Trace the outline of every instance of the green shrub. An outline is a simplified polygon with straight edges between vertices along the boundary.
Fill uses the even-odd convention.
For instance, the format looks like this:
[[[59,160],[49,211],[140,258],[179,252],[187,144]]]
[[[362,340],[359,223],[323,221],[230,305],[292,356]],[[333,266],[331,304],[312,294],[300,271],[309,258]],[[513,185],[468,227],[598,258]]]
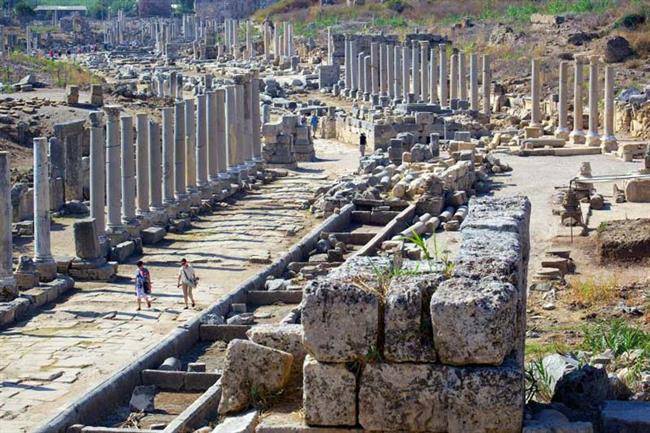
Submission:
[[[595,325],[584,328],[584,337],[583,346],[585,349],[596,353],[611,349],[617,357],[624,353],[638,349],[642,349],[644,358],[650,357],[650,334],[637,327],[628,324],[619,318],[614,320],[602,322]]]

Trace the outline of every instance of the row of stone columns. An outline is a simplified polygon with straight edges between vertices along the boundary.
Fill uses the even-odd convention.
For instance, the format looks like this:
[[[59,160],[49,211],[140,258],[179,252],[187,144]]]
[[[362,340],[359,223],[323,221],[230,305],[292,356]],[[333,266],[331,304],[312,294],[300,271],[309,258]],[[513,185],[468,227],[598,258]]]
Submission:
[[[370,53],[358,53],[358,40],[351,36],[345,36],[345,72],[344,81],[346,93],[349,97],[377,102],[383,98],[394,103],[406,101],[413,97],[413,102],[436,103],[444,107],[456,107],[459,103],[451,101],[468,101],[469,108],[489,114],[490,110],[490,68],[489,57],[484,55],[480,65],[478,55],[474,53],[470,54],[468,75],[465,52],[454,53],[448,62],[446,44],[441,44],[437,47],[431,47],[428,41],[411,40],[411,44],[393,45],[371,42]],[[479,89],[479,67],[482,71],[482,87]],[[479,106],[479,96],[483,97],[483,104]]]
[[[138,226],[138,218],[151,218],[157,222],[174,212],[185,210],[225,188],[224,182],[238,181],[261,160],[261,131],[259,81],[257,73],[236,77],[236,84],[215,89],[191,99],[176,102],[173,107],[162,108],[162,129],[144,113],[136,114],[135,141],[133,117],[125,115],[120,116],[121,108],[117,106],[105,106],[106,123],[105,154],[103,150],[103,131],[100,113],[92,113],[91,118],[91,215],[96,221],[98,233],[120,240],[130,227]],[[107,226],[104,227],[104,199],[107,206]]]
[[[597,58],[593,55],[589,60],[589,84],[588,99],[589,117],[588,128],[585,134],[583,122],[583,76],[584,58],[576,57],[574,61],[573,128],[569,133],[568,120],[568,89],[569,61],[560,61],[559,70],[558,102],[557,106],[558,118],[557,128],[554,133],[555,137],[570,141],[572,145],[586,144],[590,146],[600,146],[606,151],[616,150],[617,142],[614,131],[614,66],[605,66],[605,72],[603,134],[599,134],[599,114],[598,110],[599,96],[598,76],[599,66]],[[531,126],[541,127],[541,92],[540,59],[531,59]]]
[[[286,21],[278,23],[279,22],[274,23],[273,42],[273,52],[276,58],[284,59],[292,57],[294,55],[293,30],[293,25],[289,22]]]

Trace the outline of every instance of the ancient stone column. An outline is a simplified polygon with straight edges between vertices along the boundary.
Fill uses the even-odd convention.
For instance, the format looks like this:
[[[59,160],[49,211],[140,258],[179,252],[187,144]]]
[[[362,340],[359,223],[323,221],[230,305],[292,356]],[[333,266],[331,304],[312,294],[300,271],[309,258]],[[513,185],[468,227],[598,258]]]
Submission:
[[[244,123],[243,127],[245,148],[244,146],[244,162],[249,165],[253,159],[253,141],[252,112],[252,81],[250,76],[247,76],[241,87],[241,93],[244,116]],[[357,66],[357,74],[360,75],[358,68],[358,63]]]
[[[483,112],[486,116],[490,115],[491,108],[490,103],[490,86],[491,82],[490,65],[490,60],[489,55],[482,55],[482,76]]]
[[[598,80],[598,61],[596,56],[590,57],[589,72],[589,129],[587,133],[587,142],[588,146],[600,146],[600,138],[598,130],[598,123],[599,119],[598,112],[598,101],[599,97]]]
[[[402,77],[403,97],[403,101],[406,103],[408,100],[408,96],[410,92],[410,71],[411,53],[410,49],[406,44],[402,48]]]
[[[470,53],[470,72],[469,76],[470,78],[469,82],[470,90],[470,109],[478,111],[479,109],[479,100],[478,77],[478,71],[479,67],[478,62],[478,54],[474,53]]]
[[[226,131],[225,135],[226,139],[228,158],[228,166],[229,170],[237,170],[239,156],[237,154],[239,150],[238,147],[238,128],[236,120],[237,116],[236,107],[236,86],[232,85],[225,86],[225,106],[226,118],[225,127]]]
[[[13,275],[12,258],[12,211],[10,169],[10,161],[8,152],[0,152],[0,296],[7,292],[16,294],[16,282]]]
[[[162,110],[162,171],[163,203],[167,206],[175,204],[174,191],[174,130],[173,125],[174,107],[164,107]]]
[[[93,112],[89,114],[90,122],[90,206],[90,217],[95,220],[96,229],[99,236],[105,236],[105,215],[106,189],[106,158],[104,129],[102,125],[102,112]]]
[[[448,95],[448,91],[447,58],[447,44],[439,44],[439,81],[440,79],[439,88],[439,99],[441,107],[449,107]]]
[[[394,94],[395,100],[401,99],[403,94],[402,87],[403,76],[402,75],[402,47],[396,44],[393,49],[394,51],[394,71],[395,83]]]
[[[148,135],[149,143],[148,147],[149,153],[149,185],[150,211],[157,213],[162,213],[164,209],[162,198],[162,166],[161,141],[160,126],[153,121],[149,121],[148,128]]]
[[[246,129],[245,114],[245,110],[244,85],[235,85],[235,117],[237,129],[236,128],[237,139],[236,164],[242,169],[244,169],[247,155]]]
[[[217,100],[216,91],[211,91],[206,93],[206,116],[207,120],[206,125],[207,152],[207,167],[208,179],[211,181],[217,181],[218,166],[217,157]]]
[[[449,96],[451,101],[458,100],[458,58],[458,54],[454,53],[450,59],[450,73],[449,92]]]
[[[344,45],[345,51],[344,59],[345,61],[345,89],[350,91],[352,82],[351,81],[352,58],[351,57],[351,42],[348,35],[345,35]]]
[[[226,114],[226,89],[222,87],[216,90],[216,123],[216,143],[217,169],[214,175],[214,179],[221,179],[225,177],[229,167],[228,163],[230,158],[229,154],[227,133],[228,127]]]
[[[387,94],[390,99],[394,99],[395,95],[394,72],[395,68],[394,55],[394,48],[390,45],[386,45],[386,52],[387,66],[386,70],[387,84]]]
[[[122,224],[132,224],[136,221],[135,204],[135,194],[136,190],[135,179],[135,157],[133,137],[133,118],[130,116],[120,116],[120,123],[121,151],[121,166],[122,176],[121,180],[122,194]]]
[[[420,77],[420,87],[421,91],[419,100],[423,102],[429,102],[429,65],[428,61],[429,49],[429,41],[420,41],[420,66],[421,70]]]
[[[136,113],[136,167],[137,189],[137,215],[147,215],[149,212],[149,185],[150,181],[149,174],[149,151],[148,147],[149,143],[148,133],[149,125],[147,113]]]
[[[379,71],[380,79],[380,88],[381,96],[388,96],[388,75],[387,77],[388,69],[388,57],[387,59],[388,52],[386,44],[380,44],[380,67]]]
[[[259,73],[257,70],[253,70],[251,80],[251,91],[252,105],[251,109],[252,123],[252,136],[253,156],[253,160],[257,162],[262,160],[262,151],[261,132],[262,126],[260,114],[260,96]]]
[[[174,111],[174,193],[177,201],[182,202],[187,199],[186,178],[186,165],[185,126],[184,117],[185,105],[183,101],[175,102]]]
[[[33,139],[33,152],[34,166],[33,179],[34,189],[33,193],[34,219],[34,262],[39,273],[39,277],[41,281],[52,281],[56,276],[57,266],[51,253],[50,235],[49,192],[49,163],[47,153],[47,139],[43,137]]]
[[[414,95],[416,101],[420,99],[420,88],[421,80],[420,61],[420,57],[419,42],[413,39],[412,44],[412,92]]]
[[[377,96],[380,92],[380,79],[379,75],[380,63],[380,45],[376,42],[371,42],[371,51],[370,55],[371,59],[371,71],[372,79],[371,77],[372,89],[372,94]]]
[[[196,124],[196,152],[195,156],[197,179],[197,185],[199,189],[204,190],[208,185],[208,175],[207,158],[208,160],[207,135],[206,108],[206,94],[199,94],[197,97]]]
[[[358,72],[359,77],[358,90],[356,97],[358,99],[362,99],[365,88],[365,70],[363,66],[363,60],[365,57],[365,52],[360,52],[357,56],[355,68]]]
[[[466,68],[466,58],[465,53],[461,51],[458,54],[458,98],[463,101],[467,101],[467,91]]]
[[[350,40],[350,47],[351,81],[351,85],[350,90],[353,92],[357,91],[359,82],[358,81],[359,77],[358,64],[357,55],[358,57],[358,49],[356,40]],[[354,95],[350,95],[351,97]]]
[[[185,99],[184,115],[185,131],[185,137],[186,167],[185,165],[187,188],[188,192],[197,198],[198,190],[196,186],[197,181],[196,166],[196,135],[195,112],[195,106],[194,99]]]
[[[118,234],[124,231],[121,218],[121,204],[122,200],[121,177],[121,163],[120,159],[121,151],[120,135],[119,116],[121,107],[117,106],[105,106],[104,109],[107,117],[106,136],[106,198],[108,210],[107,211],[107,232],[110,234]]]
[[[363,64],[363,68],[365,77],[364,100],[369,100],[372,92],[372,75],[371,58],[370,54],[364,57]]]
[[[535,127],[540,127],[541,125],[540,89],[540,63],[539,59],[535,58],[531,60],[531,119],[530,126]]]
[[[438,93],[438,87],[437,89],[438,81],[438,68],[437,55],[435,47],[431,47],[430,52],[429,84],[429,102],[433,104],[439,102]]]
[[[567,124],[567,116],[568,94],[567,90],[568,72],[569,63],[566,61],[561,61],[559,67],[559,86],[558,98],[559,96],[558,105],[558,125],[554,133],[556,138],[567,140],[569,136],[569,130]]]
[[[570,135],[570,142],[573,144],[585,144],[585,137],[583,129],[583,101],[582,92],[583,70],[583,60],[581,57],[575,56],[574,83],[574,127]]]
[[[617,149],[617,140],[615,136],[614,123],[614,67],[609,65],[605,67],[605,78],[604,101],[604,132],[601,141],[601,146],[605,152],[610,152]],[[647,150],[650,154],[650,145]]]

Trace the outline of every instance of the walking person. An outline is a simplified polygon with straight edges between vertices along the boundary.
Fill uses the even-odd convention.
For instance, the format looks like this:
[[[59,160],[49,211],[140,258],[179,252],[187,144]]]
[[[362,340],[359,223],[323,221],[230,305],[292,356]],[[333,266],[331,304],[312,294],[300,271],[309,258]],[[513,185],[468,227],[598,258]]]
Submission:
[[[319,119],[318,118],[317,113],[315,113],[311,116],[310,121],[310,122],[312,129],[313,138],[316,138],[316,133],[318,126]]]
[[[141,302],[144,298],[147,304],[147,308],[151,308],[151,301],[149,296],[151,292],[152,283],[149,271],[144,266],[144,261],[137,261],[137,270],[135,278],[135,283],[137,303],[137,311],[141,311]]]
[[[195,273],[193,268],[184,257],[181,261],[181,266],[179,270],[178,279],[178,287],[182,288],[185,305],[185,309],[189,309],[188,302],[188,297],[191,302],[191,306],[195,308],[195,303],[192,291],[196,286],[199,280]]]
[[[359,140],[359,148],[361,156],[362,157],[366,156],[365,155],[365,152],[367,141],[365,133],[361,133]]]

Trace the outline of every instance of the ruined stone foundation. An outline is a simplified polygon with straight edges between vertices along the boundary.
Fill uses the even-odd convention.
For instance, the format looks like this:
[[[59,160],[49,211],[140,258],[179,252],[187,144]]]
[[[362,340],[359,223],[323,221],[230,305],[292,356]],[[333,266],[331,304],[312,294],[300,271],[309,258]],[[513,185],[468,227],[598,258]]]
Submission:
[[[525,197],[472,199],[468,216],[462,227],[462,242],[459,254],[453,263],[438,260],[421,264],[417,273],[403,273],[388,279],[382,278],[382,258],[358,257],[331,273],[327,279],[314,281],[305,291],[302,317],[305,347],[308,353],[303,365],[303,401],[305,420],[310,426],[361,427],[366,431],[398,432],[498,433],[520,433],[522,428],[524,399],[523,353],[525,328],[526,274],[529,250],[529,233],[530,203]]]

